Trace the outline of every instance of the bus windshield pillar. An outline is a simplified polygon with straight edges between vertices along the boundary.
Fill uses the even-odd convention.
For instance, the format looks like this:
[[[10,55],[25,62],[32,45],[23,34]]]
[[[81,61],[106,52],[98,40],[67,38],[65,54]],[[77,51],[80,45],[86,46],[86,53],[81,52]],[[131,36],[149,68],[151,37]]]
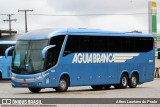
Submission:
[[[43,60],[46,56],[46,52],[47,54],[48,49],[55,47],[57,45],[51,45],[44,47],[41,54],[42,54],[42,55]]]

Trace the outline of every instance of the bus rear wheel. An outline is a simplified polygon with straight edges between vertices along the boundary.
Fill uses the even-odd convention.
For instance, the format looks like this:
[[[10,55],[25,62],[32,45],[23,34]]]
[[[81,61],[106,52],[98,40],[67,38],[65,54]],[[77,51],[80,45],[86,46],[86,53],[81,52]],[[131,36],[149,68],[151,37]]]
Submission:
[[[97,90],[102,90],[104,86],[102,85],[91,85],[92,89]]]
[[[2,80],[2,75],[0,71],[0,80]]]
[[[63,92],[67,91],[68,87],[69,87],[69,83],[68,79],[64,76],[62,76],[59,82],[59,86],[54,88],[56,89],[55,90],[58,92]]]
[[[136,87],[138,83],[138,78],[136,74],[132,74],[131,78],[129,80],[128,86],[131,88],[136,88]]]
[[[126,74],[122,74],[120,81],[120,84],[117,84],[113,86],[117,89],[122,89],[127,88],[128,82],[128,76]]]
[[[41,90],[41,88],[29,88],[29,90],[33,93],[39,93]]]

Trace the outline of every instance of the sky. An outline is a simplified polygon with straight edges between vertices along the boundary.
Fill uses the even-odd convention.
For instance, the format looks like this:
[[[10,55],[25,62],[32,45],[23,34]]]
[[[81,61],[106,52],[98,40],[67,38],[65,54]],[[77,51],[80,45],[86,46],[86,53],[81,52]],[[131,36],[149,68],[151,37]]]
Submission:
[[[91,28],[102,29],[112,31],[129,32],[135,30],[141,31],[144,33],[148,33],[148,13],[148,2],[152,0],[0,0],[0,14],[15,14],[10,18],[14,19],[18,19],[17,20],[16,22],[12,21],[12,30],[16,30],[20,33],[24,33],[25,31],[24,13],[20,12],[18,12],[18,9],[22,10],[27,9],[33,9],[33,12],[27,12],[28,29],[29,31],[38,29],[49,28]],[[8,19],[8,15],[0,15],[0,29],[8,29],[9,27],[8,22],[4,22],[3,20]],[[157,14],[158,32],[160,35],[160,0],[153,0],[151,1],[157,2]]]

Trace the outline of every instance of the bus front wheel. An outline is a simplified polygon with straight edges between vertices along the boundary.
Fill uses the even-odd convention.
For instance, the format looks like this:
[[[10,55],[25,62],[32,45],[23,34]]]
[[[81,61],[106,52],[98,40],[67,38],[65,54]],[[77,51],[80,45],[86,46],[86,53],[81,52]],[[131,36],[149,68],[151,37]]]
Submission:
[[[126,74],[122,74],[120,81],[120,84],[117,84],[113,86],[117,89],[122,89],[127,88],[128,82],[128,76]]]
[[[29,88],[29,90],[33,93],[39,93],[41,90],[41,88]]]
[[[59,86],[54,88],[56,89],[55,90],[58,92],[63,92],[67,91],[68,87],[69,87],[69,83],[68,79],[64,76],[62,76],[59,82]]]

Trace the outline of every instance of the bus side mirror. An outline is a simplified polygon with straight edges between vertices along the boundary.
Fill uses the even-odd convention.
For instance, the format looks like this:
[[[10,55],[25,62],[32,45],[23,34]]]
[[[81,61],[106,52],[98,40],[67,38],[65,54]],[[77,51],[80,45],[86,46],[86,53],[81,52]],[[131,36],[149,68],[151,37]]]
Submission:
[[[9,51],[16,49],[15,48],[15,46],[12,46],[8,48],[5,50],[5,58],[9,57],[8,56]]]
[[[55,47],[57,45],[51,45],[44,47],[41,53],[42,54],[42,58],[45,59],[47,51],[51,48]]]

